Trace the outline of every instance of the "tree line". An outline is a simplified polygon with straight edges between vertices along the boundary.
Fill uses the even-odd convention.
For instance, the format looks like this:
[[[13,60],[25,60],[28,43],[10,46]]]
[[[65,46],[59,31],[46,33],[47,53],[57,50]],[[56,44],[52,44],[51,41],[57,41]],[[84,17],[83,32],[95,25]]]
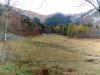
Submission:
[[[47,34],[54,33],[59,34],[70,37],[85,38],[97,38],[98,36],[97,35],[97,31],[99,31],[99,27],[97,26],[94,27],[93,25],[89,24],[79,24],[73,23],[63,24],[59,24],[55,25],[57,24],[53,25],[41,24],[40,20],[38,19],[40,18],[35,17],[32,21],[29,17],[25,17],[25,15],[23,20],[22,18],[22,24],[23,22],[25,26],[26,25],[28,28],[28,32],[29,32],[33,35],[40,35],[46,33]]]

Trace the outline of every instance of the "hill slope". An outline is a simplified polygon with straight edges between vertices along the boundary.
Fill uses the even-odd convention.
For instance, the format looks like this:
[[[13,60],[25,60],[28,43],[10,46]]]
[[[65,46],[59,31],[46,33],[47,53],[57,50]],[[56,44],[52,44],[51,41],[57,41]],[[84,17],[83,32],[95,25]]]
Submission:
[[[95,25],[99,25],[100,23],[100,12],[99,12],[95,9],[93,9],[89,11],[88,12],[79,14],[77,15],[73,18],[76,22],[85,23],[87,24],[88,23]]]

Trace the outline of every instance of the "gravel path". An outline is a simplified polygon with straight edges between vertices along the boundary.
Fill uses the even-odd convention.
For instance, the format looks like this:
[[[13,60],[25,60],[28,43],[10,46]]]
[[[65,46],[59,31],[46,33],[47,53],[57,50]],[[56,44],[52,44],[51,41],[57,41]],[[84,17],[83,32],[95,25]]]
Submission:
[[[7,33],[7,40],[16,40],[23,39],[26,38],[20,35],[18,35],[11,33]],[[4,39],[4,33],[0,33],[0,38],[1,40]]]

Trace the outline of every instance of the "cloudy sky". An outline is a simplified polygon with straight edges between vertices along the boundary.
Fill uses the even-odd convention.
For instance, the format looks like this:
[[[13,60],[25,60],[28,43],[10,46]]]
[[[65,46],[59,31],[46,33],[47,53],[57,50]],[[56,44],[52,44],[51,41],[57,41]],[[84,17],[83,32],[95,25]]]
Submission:
[[[42,14],[46,15],[49,14],[57,12],[61,12],[65,14],[73,14],[78,13],[85,12],[93,8],[93,6],[91,6],[91,5],[87,3],[83,4],[84,2],[84,0],[11,0],[14,2],[10,4],[12,4],[17,7],[20,8],[27,10],[29,10]],[[2,2],[6,0],[1,0],[0,2]]]

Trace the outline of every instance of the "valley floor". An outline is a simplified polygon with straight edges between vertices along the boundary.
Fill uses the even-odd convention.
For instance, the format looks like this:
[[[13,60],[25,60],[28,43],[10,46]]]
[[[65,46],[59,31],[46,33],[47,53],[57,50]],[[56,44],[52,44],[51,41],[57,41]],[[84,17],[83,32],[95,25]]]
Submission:
[[[7,59],[12,61],[13,62],[8,61],[8,63],[3,65],[0,65],[0,75],[11,75],[12,72],[12,75],[38,75],[39,71],[45,67],[48,68],[50,75],[100,75],[100,39],[79,39],[67,38],[69,37],[54,34],[46,35],[45,33],[45,35],[34,37],[29,37],[25,39],[26,38],[19,40],[15,40],[7,41],[7,49],[9,53],[8,56],[9,58]],[[1,40],[0,45],[1,48],[3,44]]]

